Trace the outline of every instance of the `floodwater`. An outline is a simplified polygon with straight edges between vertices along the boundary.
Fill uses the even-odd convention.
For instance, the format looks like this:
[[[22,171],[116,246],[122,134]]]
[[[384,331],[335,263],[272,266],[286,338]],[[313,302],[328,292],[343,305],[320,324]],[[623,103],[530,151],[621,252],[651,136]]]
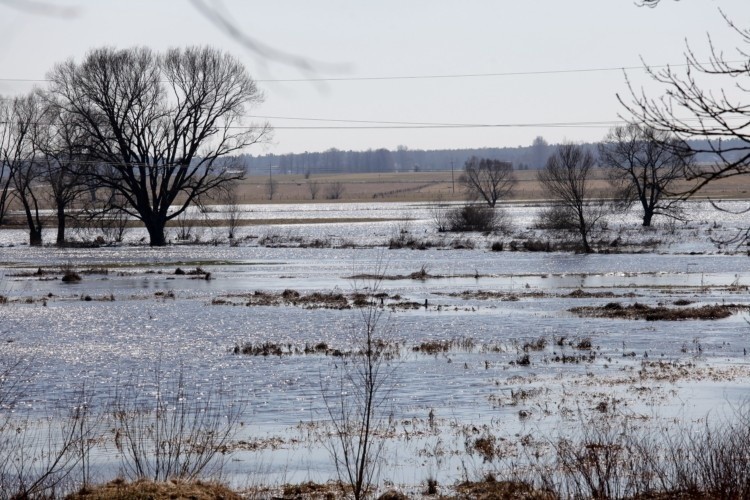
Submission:
[[[508,251],[510,241],[548,237],[531,227],[538,205],[507,207],[513,230],[505,235],[466,234],[475,248],[452,249],[456,235],[438,235],[431,227],[430,205],[372,203],[246,206],[243,218],[300,220],[298,224],[240,227],[237,246],[227,245],[224,227],[193,229],[197,242],[154,249],[139,243],[144,233],[132,229],[123,245],[81,249],[28,248],[20,231],[0,230],[0,294],[9,298],[0,308],[0,340],[3,359],[25,359],[30,367],[22,399],[14,410],[41,417],[72,407],[84,387],[91,405],[103,409],[122,388],[138,387],[152,395],[157,374],[167,381],[183,375],[191,397],[234,405],[243,412],[235,440],[253,444],[230,455],[224,470],[232,484],[326,481],[334,476],[325,396],[351,360],[320,353],[303,353],[304,347],[322,343],[347,353],[361,346],[362,309],[307,308],[289,303],[245,306],[253,292],[344,293],[379,291],[389,294],[375,333],[397,347],[388,365],[383,415],[393,415],[379,481],[414,487],[432,475],[447,483],[490,466],[466,449],[473,438],[488,432],[506,439],[506,458],[516,458],[530,442],[541,448],[557,436],[574,435],[580,423],[599,418],[631,418],[647,426],[692,424],[726,413],[743,401],[750,386],[750,327],[741,308],[729,318],[714,320],[659,321],[578,317],[570,308],[614,303],[674,306],[676,300],[690,301],[689,308],[709,304],[749,305],[750,261],[743,248],[720,246],[711,240],[731,237],[743,228],[743,217],[713,210],[708,204],[690,204],[691,222],[640,229],[635,212],[612,219],[600,239],[629,242],[598,254]],[[96,466],[102,475],[116,475],[122,460],[107,428],[96,452]],[[275,343],[297,354],[261,356],[234,354],[235,345]],[[388,250],[388,240],[403,234],[442,243],[426,250]],[[414,347],[429,341],[453,341],[447,351],[434,354],[414,351]],[[325,218],[390,219],[382,222],[307,224],[304,220]],[[59,267],[69,265],[81,273],[80,283],[62,283]],[[178,267],[186,271],[200,267],[212,277],[174,274]],[[357,274],[380,274],[401,279],[353,279]],[[502,240],[506,251],[491,252],[489,245]],[[591,350],[575,348],[584,339],[591,339]],[[401,300],[420,304],[408,309],[395,305]],[[425,268],[426,280],[407,277]],[[542,337],[543,347],[523,350]],[[569,295],[583,289],[583,298]]]

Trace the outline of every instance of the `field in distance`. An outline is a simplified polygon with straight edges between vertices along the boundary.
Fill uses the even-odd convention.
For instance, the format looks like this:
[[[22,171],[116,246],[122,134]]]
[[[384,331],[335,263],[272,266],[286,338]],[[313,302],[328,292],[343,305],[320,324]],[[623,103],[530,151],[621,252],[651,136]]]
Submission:
[[[369,201],[420,202],[441,200],[446,201],[457,201],[466,199],[464,189],[459,180],[461,172],[458,168],[452,176],[451,172],[366,173],[358,174],[313,174],[307,178],[303,175],[272,175],[276,189],[270,201],[268,192],[269,176],[248,176],[238,187],[238,203],[283,203],[306,202],[364,202]],[[698,198],[725,199],[750,199],[750,176],[738,176],[712,182],[699,193]],[[518,182],[511,196],[512,201],[542,200],[546,197],[537,180],[537,172],[533,170],[515,171]],[[605,172],[597,172],[596,185],[606,191]],[[314,198],[312,191],[317,188]]]

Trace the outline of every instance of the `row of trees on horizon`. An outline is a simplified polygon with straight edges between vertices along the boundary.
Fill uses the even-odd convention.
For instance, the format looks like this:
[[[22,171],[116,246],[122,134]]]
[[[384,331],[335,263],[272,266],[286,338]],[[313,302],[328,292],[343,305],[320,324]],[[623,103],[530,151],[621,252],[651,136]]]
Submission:
[[[363,151],[341,150],[334,147],[322,152],[313,152],[255,155],[245,154],[222,160],[229,164],[238,165],[246,169],[249,175],[266,175],[271,171],[278,174],[308,174],[365,173],[439,171],[461,170],[465,161],[472,157],[478,157],[512,163],[516,170],[538,169],[543,168],[547,160],[555,151],[557,144],[551,144],[539,135],[530,146],[424,150],[400,146],[393,150],[382,148]],[[691,140],[686,142],[696,152],[695,162],[707,164],[718,161],[719,157],[715,154],[707,151],[708,140]],[[582,147],[596,154],[600,143],[583,143]],[[733,139],[725,142],[726,147],[741,147],[741,140]]]

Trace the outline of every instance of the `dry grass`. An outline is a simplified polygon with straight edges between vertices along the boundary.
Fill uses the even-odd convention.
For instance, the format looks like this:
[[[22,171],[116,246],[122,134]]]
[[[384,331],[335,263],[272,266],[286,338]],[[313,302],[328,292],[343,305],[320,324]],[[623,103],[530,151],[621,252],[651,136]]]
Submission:
[[[552,500],[557,498],[553,493],[544,491],[538,490],[529,485],[522,482],[512,481],[498,481],[492,475],[488,475],[484,480],[476,482],[465,482],[456,487],[457,495],[449,497],[440,497],[446,500],[470,499],[477,500]]]
[[[582,317],[597,317],[621,319],[643,319],[647,321],[670,321],[693,320],[713,320],[726,318],[740,310],[748,310],[748,305],[728,304],[705,305],[698,307],[690,307],[670,308],[663,306],[652,307],[644,304],[636,303],[629,305],[623,305],[618,302],[612,302],[602,306],[573,307],[570,311]]]
[[[436,355],[441,353],[445,353],[453,351],[470,352],[475,348],[475,341],[471,338],[453,338],[455,339],[443,340],[432,340],[422,342],[412,348],[412,352],[419,352],[430,355]]]
[[[66,497],[67,500],[241,500],[241,496],[221,484],[196,482],[191,483],[174,481],[164,482],[155,482],[143,480],[128,483],[121,479],[117,479],[106,484],[83,489],[77,493]]]
[[[450,170],[445,172],[375,173],[314,175],[310,177],[323,187],[327,184],[341,182],[345,188],[341,201],[433,201],[439,197],[444,201],[461,201],[466,198],[463,189],[457,186],[454,193],[452,187]],[[250,176],[241,183],[239,191],[241,203],[259,203],[320,202],[324,203],[332,201],[323,199],[311,201],[306,181],[302,175],[285,175],[273,176],[278,182],[279,191],[272,202],[268,202],[265,190],[266,176]],[[709,197],[713,199],[750,199],[750,179],[738,178],[717,180],[711,183],[699,193],[698,197]],[[546,196],[538,181],[536,170],[514,171],[518,182],[509,198],[516,201],[541,200]],[[607,174],[603,169],[594,180],[594,189],[605,189],[609,186],[605,179]],[[684,182],[676,185],[675,190],[685,188],[688,184]]]
[[[334,481],[326,483],[317,483],[309,481],[301,484],[293,484],[285,485],[282,489],[282,499],[289,499],[324,500],[333,500],[337,498],[342,498],[341,493],[350,490],[347,486],[339,482]]]

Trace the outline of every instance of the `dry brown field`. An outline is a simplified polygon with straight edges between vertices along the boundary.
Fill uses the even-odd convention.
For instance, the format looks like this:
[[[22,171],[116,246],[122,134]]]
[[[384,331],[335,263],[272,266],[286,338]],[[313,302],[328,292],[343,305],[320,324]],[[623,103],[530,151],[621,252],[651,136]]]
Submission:
[[[460,172],[456,170],[454,181],[450,171],[442,172],[343,174],[313,175],[308,180],[302,175],[281,175],[273,177],[278,189],[272,200],[268,200],[267,187],[269,178],[265,176],[250,176],[240,184],[238,192],[241,203],[285,203],[308,202],[329,202],[333,201],[352,202],[382,201],[389,202],[432,201],[438,200],[451,201],[465,200],[465,192],[458,178]],[[739,176],[712,182],[700,191],[696,198],[727,199],[750,199],[750,176]],[[516,171],[517,183],[510,199],[515,201],[542,200],[545,196],[537,179],[536,170]],[[342,196],[337,200],[326,199],[326,190],[332,183],[342,182],[344,189]],[[607,193],[608,186],[603,171],[595,181],[595,186]],[[312,200],[308,182],[317,182],[319,189],[316,199]],[[686,188],[688,183],[683,183],[679,188]]]

